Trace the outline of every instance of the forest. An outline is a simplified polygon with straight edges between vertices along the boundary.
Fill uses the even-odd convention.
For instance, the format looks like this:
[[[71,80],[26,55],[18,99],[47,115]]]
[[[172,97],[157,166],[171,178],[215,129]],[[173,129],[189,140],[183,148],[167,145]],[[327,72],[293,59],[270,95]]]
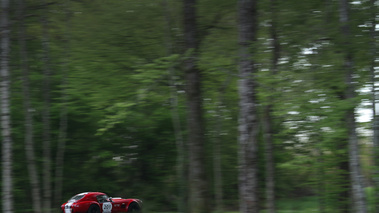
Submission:
[[[94,0],[0,0],[0,54],[1,166],[1,213],[61,213],[60,206],[75,194],[91,191],[104,192],[111,196],[142,199],[144,212],[171,213],[301,213],[315,212],[326,213],[379,213],[379,69],[378,38],[379,2],[375,0]]]

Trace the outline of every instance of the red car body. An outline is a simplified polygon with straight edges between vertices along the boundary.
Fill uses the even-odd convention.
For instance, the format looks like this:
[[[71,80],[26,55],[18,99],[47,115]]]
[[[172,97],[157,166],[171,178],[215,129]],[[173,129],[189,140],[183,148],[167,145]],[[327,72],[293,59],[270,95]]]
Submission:
[[[108,197],[105,193],[97,192],[84,192],[74,196],[65,203],[61,205],[61,209],[62,213],[114,213],[137,212],[141,212],[142,206],[142,201],[138,199],[132,199],[114,198]]]

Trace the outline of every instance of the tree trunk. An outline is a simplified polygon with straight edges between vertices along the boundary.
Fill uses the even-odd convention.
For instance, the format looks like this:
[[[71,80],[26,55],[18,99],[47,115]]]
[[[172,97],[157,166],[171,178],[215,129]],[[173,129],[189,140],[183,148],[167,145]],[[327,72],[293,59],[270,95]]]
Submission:
[[[21,67],[23,74],[22,80],[23,84],[22,88],[23,90],[23,99],[25,122],[24,120],[25,130],[25,150],[26,154],[27,166],[29,176],[31,191],[31,195],[33,210],[36,213],[41,213],[41,201],[40,186],[38,174],[36,164],[34,151],[33,132],[33,128],[32,111],[30,97],[29,69],[28,60],[25,37],[24,10],[25,6],[24,0],[19,0],[19,6],[18,10],[19,16],[19,45],[21,61]]]
[[[43,208],[42,211],[45,213],[50,213],[51,211],[52,192],[51,187],[51,150],[50,121],[50,77],[51,75],[49,55],[49,47],[47,19],[43,12],[41,19],[42,25],[42,32],[43,66],[43,73],[44,77],[43,84],[43,112],[42,116],[43,124],[43,200],[42,204]],[[42,0],[42,5],[46,1]]]
[[[258,145],[257,140],[258,127],[257,114],[257,109],[255,70],[251,51],[252,45],[256,38],[257,20],[257,0],[239,0],[238,8],[239,24],[238,22],[239,38],[239,81],[238,86],[240,99],[239,104],[240,109],[239,120],[239,186],[240,208],[240,213],[258,213],[258,188],[257,171],[258,169],[257,154]]]
[[[339,174],[339,179],[340,179],[339,183],[342,187],[337,190],[339,190],[338,197],[338,202],[336,205],[339,213],[349,213],[352,205],[350,205],[350,196],[351,186],[350,188],[351,182],[349,177],[350,171],[349,162],[348,158],[349,158],[347,153],[343,152],[338,154],[337,154]],[[348,150],[348,140],[346,137],[346,139],[339,141],[338,148],[338,150]]]
[[[12,180],[12,143],[11,132],[10,103],[10,78],[9,63],[10,41],[10,32],[9,9],[9,0],[1,0],[1,18],[0,22],[1,28],[1,41],[0,45],[1,51],[1,68],[0,72],[1,78],[1,117],[2,139],[2,213],[13,213],[13,203]]]
[[[349,151],[349,165],[350,175],[352,194],[353,200],[354,212],[361,213],[367,213],[366,200],[363,183],[364,181],[361,172],[359,153],[358,138],[356,132],[355,110],[355,106],[352,105],[346,112],[346,119],[349,137],[348,149]],[[346,0],[340,0],[340,19],[341,31],[345,53],[344,61],[345,79],[346,88],[345,92],[345,96],[347,100],[352,100],[355,96],[355,92],[352,77],[354,73],[353,60],[352,52],[350,43],[351,35],[349,24],[349,2]]]
[[[197,66],[198,50],[197,25],[196,22],[196,0],[184,0],[184,26],[185,46],[187,51],[190,55],[185,62],[185,74],[187,86],[186,90],[187,98],[187,107],[188,113],[187,117],[188,121],[188,132],[189,154],[189,208],[191,213],[202,213],[209,212],[207,199],[208,193],[208,187],[205,174],[204,136],[201,87],[201,78],[200,71]]]
[[[377,25],[376,20],[376,12],[378,9],[375,4],[375,0],[370,0],[371,8],[371,27],[370,32],[371,42],[370,40],[371,46],[371,67],[370,67],[372,79],[372,106],[373,120],[372,124],[373,132],[374,157],[374,170],[373,174],[375,187],[376,189],[374,193],[376,198],[375,203],[376,212],[379,213],[379,111],[376,109],[379,109],[379,89],[376,84],[377,80],[378,80],[376,76],[378,72],[374,69],[377,67],[376,57],[377,59],[377,33],[375,29]]]
[[[265,148],[266,174],[266,201],[267,205],[268,213],[275,213],[275,183],[274,179],[275,175],[275,170],[274,155],[273,122],[272,109],[274,101],[272,96],[270,94],[268,102],[264,110],[264,120],[263,124],[264,130]],[[270,31],[272,42],[272,47],[273,51],[272,56],[271,77],[274,77],[277,73],[279,57],[280,57],[280,45],[278,40],[277,31],[277,15],[276,11],[277,6],[276,0],[271,0],[271,27]],[[269,87],[272,92],[275,87],[274,85],[270,85]]]
[[[67,88],[67,82],[69,69],[68,65],[70,56],[69,51],[69,41],[70,43],[69,34],[69,29],[70,29],[69,25],[70,17],[69,4],[69,0],[66,0],[64,4],[64,8],[66,16],[66,20],[65,39],[65,44],[62,68],[63,77],[62,78],[62,82],[61,97],[62,97],[60,113],[60,127],[58,141],[58,145],[56,157],[55,177],[54,198],[54,204],[59,205],[62,201],[63,178],[64,160],[65,149],[66,145],[67,131],[67,102],[68,100],[66,86]]]

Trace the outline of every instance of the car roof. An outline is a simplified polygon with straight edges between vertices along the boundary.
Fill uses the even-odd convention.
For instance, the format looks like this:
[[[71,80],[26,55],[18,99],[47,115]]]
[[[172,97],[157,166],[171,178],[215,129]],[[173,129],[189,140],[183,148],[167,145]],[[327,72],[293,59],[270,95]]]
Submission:
[[[99,192],[82,192],[84,193],[80,193],[74,196],[83,195],[83,198],[86,198],[95,197],[99,195],[105,195],[105,193]]]
[[[106,193],[98,192],[86,192],[87,195],[101,195]]]
[[[83,193],[79,193],[75,195],[95,195],[96,194],[97,195],[104,194],[106,193],[98,192],[81,192]]]

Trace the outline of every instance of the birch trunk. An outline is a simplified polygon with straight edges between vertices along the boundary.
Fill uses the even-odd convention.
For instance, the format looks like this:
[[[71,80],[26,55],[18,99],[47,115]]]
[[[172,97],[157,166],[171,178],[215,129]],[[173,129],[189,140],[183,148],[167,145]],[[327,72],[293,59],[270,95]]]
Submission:
[[[256,103],[257,105],[256,93],[255,70],[251,51],[252,45],[256,38],[257,18],[256,0],[239,0],[238,5],[238,13],[239,21],[238,25],[239,37],[239,80],[238,84],[239,94],[239,105],[240,109],[239,120],[239,185],[240,211],[242,213],[258,213],[258,189],[257,172],[258,168],[257,155],[258,146],[257,141],[258,125]]]
[[[9,0],[1,0],[1,17],[0,23],[1,29],[1,41],[0,45],[1,51],[1,66],[0,70],[1,82],[1,117],[2,139],[2,213],[13,213],[13,204],[12,181],[12,143],[11,132],[10,103],[10,78],[9,63],[10,41],[10,32],[9,9]]]
[[[29,72],[28,57],[26,47],[25,31],[24,16],[25,6],[24,0],[19,0],[19,6],[18,10],[19,16],[19,45],[21,61],[21,68],[23,73],[22,82],[24,113],[25,119],[24,123],[25,129],[25,151],[27,163],[27,167],[29,176],[31,191],[31,195],[33,211],[35,213],[41,213],[41,201],[40,186],[36,164],[34,151],[33,130],[32,110],[30,100],[30,89]]]
[[[188,123],[189,162],[189,213],[207,213],[209,208],[207,200],[208,192],[208,187],[205,174],[204,135],[202,105],[201,82],[201,78],[200,71],[197,66],[198,48],[198,39],[196,15],[196,0],[184,0],[184,33],[186,50],[189,51],[190,55],[185,62],[185,75],[187,86],[186,90],[187,98],[187,107],[188,113],[187,117]]]
[[[371,42],[371,67],[370,67],[372,79],[372,104],[373,122],[372,126],[373,130],[374,159],[374,170],[373,174],[376,191],[374,192],[376,197],[375,201],[376,207],[376,212],[379,213],[379,113],[377,109],[379,108],[379,89],[376,84],[378,80],[376,76],[378,72],[374,69],[377,67],[377,38],[377,32],[375,29],[377,25],[376,16],[376,12],[378,9],[375,4],[375,0],[370,0],[371,8],[371,20],[372,18],[371,24],[370,35],[371,39],[370,44]]]
[[[367,213],[366,200],[363,183],[364,181],[361,172],[359,153],[358,139],[356,131],[355,111],[355,107],[351,106],[346,112],[346,119],[349,136],[348,151],[349,149],[349,165],[351,185],[353,201],[354,210],[353,211],[357,213]],[[352,52],[350,43],[351,35],[349,24],[349,2],[346,0],[340,0],[339,12],[340,23],[341,27],[341,31],[345,53],[344,61],[345,77],[346,90],[345,91],[345,98],[348,100],[352,100],[355,96],[355,91],[352,77],[354,73],[353,60]]]

